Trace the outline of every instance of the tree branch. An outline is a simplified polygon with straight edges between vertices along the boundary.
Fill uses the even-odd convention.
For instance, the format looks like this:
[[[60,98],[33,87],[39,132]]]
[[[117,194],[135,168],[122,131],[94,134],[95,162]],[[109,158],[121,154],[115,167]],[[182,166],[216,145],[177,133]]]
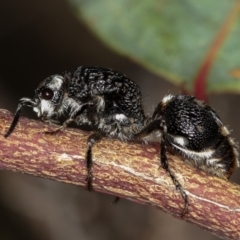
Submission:
[[[153,143],[146,145],[131,142],[126,143],[110,139],[104,139],[93,148],[93,159],[94,163],[93,168],[93,188],[97,191],[115,195],[143,204],[148,204],[161,209],[179,218],[184,206],[184,203],[179,193],[175,188],[170,179],[163,169],[159,168],[159,143]],[[31,120],[21,117],[20,121],[15,130],[8,138],[0,137],[0,169],[15,171],[68,183],[85,186],[86,171],[85,164],[85,155],[87,148],[86,140],[90,133],[83,132],[77,129],[70,129],[53,135],[44,133],[55,128],[39,121]],[[170,167],[182,185],[189,197],[189,211],[184,217],[185,220],[196,224],[223,238],[240,239],[240,186],[213,176],[209,176],[200,170],[194,169],[186,164],[175,156],[168,155]],[[7,130],[13,118],[12,114],[5,110],[0,110],[0,130],[3,135]]]

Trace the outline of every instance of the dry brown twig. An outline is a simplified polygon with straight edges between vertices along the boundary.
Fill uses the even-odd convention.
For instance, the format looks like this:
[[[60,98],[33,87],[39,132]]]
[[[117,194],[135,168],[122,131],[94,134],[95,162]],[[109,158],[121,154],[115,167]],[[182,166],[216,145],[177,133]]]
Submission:
[[[85,186],[86,171],[85,166],[85,155],[87,148],[86,140],[90,133],[83,132],[76,129],[68,129],[55,135],[45,134],[44,132],[53,130],[53,127],[39,121],[30,120],[22,117],[20,121],[12,135],[6,139],[3,136],[10,124],[13,116],[7,110],[0,110],[0,130],[2,134],[0,138],[0,169],[15,171],[68,183]],[[145,145],[137,143],[126,143],[116,140],[104,139],[93,148],[93,158],[94,162],[93,171],[93,186],[96,191],[112,194],[124,198],[143,204],[148,204],[161,209],[179,218],[184,205],[182,198],[163,169],[159,168],[159,144],[155,143],[149,145]],[[240,239],[240,186],[218,178],[206,175],[204,172],[194,169],[189,166],[175,156],[168,155],[170,167],[177,177],[188,195],[189,199],[189,212],[184,217],[185,220],[196,224],[223,238]]]

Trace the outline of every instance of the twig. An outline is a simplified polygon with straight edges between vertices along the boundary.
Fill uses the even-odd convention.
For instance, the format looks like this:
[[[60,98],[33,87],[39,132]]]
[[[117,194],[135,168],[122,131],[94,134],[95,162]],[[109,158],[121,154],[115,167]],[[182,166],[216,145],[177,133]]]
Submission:
[[[69,129],[54,135],[44,133],[55,128],[39,121],[31,120],[21,117],[20,121],[15,130],[7,139],[2,136],[7,130],[12,120],[12,114],[5,110],[0,110],[0,131],[3,134],[0,138],[0,169],[15,171],[68,183],[85,186],[86,171],[85,166],[85,155],[87,148],[86,140],[90,133],[83,132],[77,129]],[[184,205],[182,198],[163,169],[159,168],[159,143],[153,143],[149,145],[145,145],[140,143],[126,143],[110,139],[104,139],[93,148],[93,158],[94,162],[93,171],[93,186],[96,191],[107,193],[144,204],[148,204],[159,208],[179,218]],[[240,239],[240,186],[221,179],[216,177],[206,175],[205,173],[189,166],[175,156],[168,155],[170,167],[184,188],[189,198],[189,211],[184,217],[185,220],[196,224],[223,238]]]

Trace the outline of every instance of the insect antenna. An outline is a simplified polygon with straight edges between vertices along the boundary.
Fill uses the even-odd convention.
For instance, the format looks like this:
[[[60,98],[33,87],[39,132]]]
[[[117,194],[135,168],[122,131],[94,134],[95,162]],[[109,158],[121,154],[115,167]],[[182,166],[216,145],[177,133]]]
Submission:
[[[21,98],[19,101],[19,103],[16,111],[12,122],[8,130],[4,136],[6,138],[12,133],[17,124],[23,107],[28,106],[28,107],[32,107],[36,106],[36,103],[32,100],[28,98]]]

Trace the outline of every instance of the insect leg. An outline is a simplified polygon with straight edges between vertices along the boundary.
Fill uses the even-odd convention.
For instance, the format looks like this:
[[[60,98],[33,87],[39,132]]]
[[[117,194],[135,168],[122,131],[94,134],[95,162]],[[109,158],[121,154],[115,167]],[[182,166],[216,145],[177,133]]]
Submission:
[[[28,107],[32,107],[36,106],[36,103],[32,100],[28,98],[21,98],[19,101],[19,103],[16,111],[12,122],[8,130],[4,136],[6,138],[11,134],[16,126],[18,121],[23,107],[28,106]]]
[[[160,143],[161,151],[160,160],[162,168],[166,171],[172,180],[176,188],[180,193],[184,201],[184,208],[181,214],[181,216],[183,216],[187,213],[188,209],[188,197],[181,185],[178,181],[174,175],[170,170],[168,164],[168,160],[166,155],[166,151],[165,138],[163,133],[164,131],[164,122],[159,119],[151,121],[149,121],[151,122],[145,126],[147,127],[145,127],[136,134],[133,136],[136,138],[142,138],[150,134],[155,131],[160,131],[162,132],[161,145]]]
[[[145,138],[143,137],[147,136],[153,132],[158,130],[160,125],[160,120],[153,120],[137,133],[135,135],[134,133],[134,138],[140,139],[141,138]]]
[[[86,179],[87,183],[87,188],[90,192],[93,188],[92,183],[92,167],[93,163],[92,158],[92,147],[93,147],[95,143],[99,142],[104,136],[102,133],[92,133],[94,134],[90,135],[87,141],[88,145],[88,149],[86,155],[86,161],[87,175]]]
[[[56,134],[61,131],[64,131],[65,129],[70,123],[75,121],[75,119],[71,118],[67,119],[66,122],[65,120],[61,126],[54,130],[47,131],[44,133],[52,135]]]
[[[161,146],[160,144],[161,150],[161,154],[160,159],[162,168],[166,171],[172,180],[176,188],[180,193],[184,201],[184,208],[181,214],[181,218],[182,217],[188,212],[188,205],[189,205],[188,201],[188,197],[181,185],[178,181],[174,175],[170,170],[169,168],[168,161],[166,154],[166,148],[165,139],[164,134],[161,140]]]
[[[93,188],[92,183],[92,177],[93,179],[92,172],[92,167],[93,163],[92,158],[92,149],[93,145],[101,140],[104,136],[102,133],[93,133],[88,139],[88,148],[86,156],[86,161],[87,175],[86,179],[87,183],[87,190],[92,191]],[[115,197],[113,204],[117,204],[118,203],[120,199],[119,197]]]
[[[70,118],[69,118],[65,121],[64,121],[62,125],[55,130],[51,131],[44,132],[47,134],[55,134],[61,131],[64,131],[67,126],[72,122],[75,122],[76,117],[82,114],[82,113],[86,108],[87,107],[92,106],[94,102],[90,101],[89,102],[82,104],[71,113]]]

